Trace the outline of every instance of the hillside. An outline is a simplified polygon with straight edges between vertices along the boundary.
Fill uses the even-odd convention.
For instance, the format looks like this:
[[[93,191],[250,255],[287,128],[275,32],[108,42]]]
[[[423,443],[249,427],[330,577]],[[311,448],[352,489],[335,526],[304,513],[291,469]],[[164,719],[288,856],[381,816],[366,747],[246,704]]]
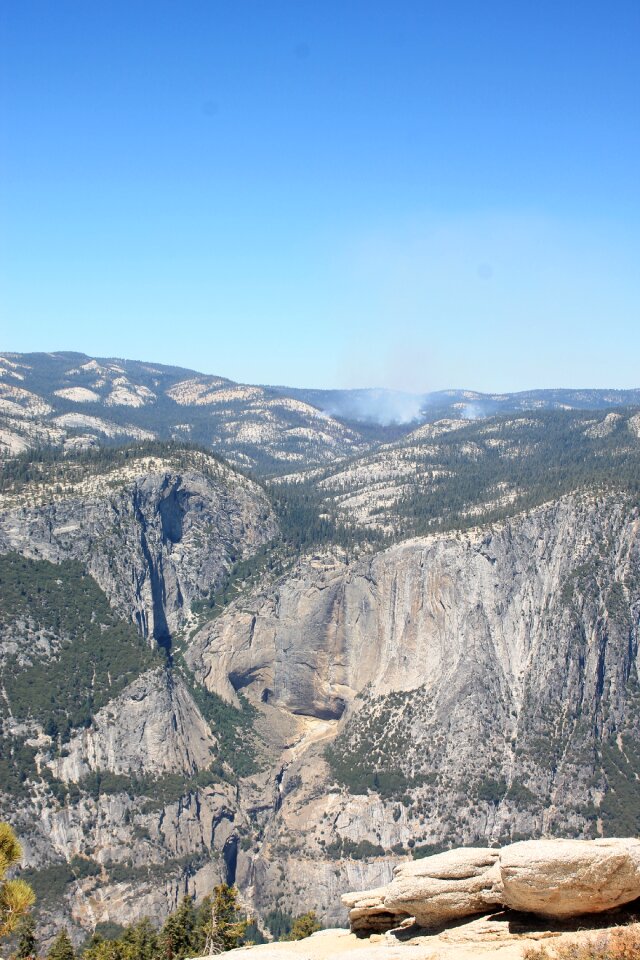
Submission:
[[[559,412],[531,413],[470,421],[445,419],[421,426],[393,444],[382,444],[374,451],[321,470],[280,478],[279,483],[308,484],[321,499],[321,508],[339,521],[397,539],[445,528],[462,529],[484,520],[496,520],[558,497],[581,486],[617,485],[636,490],[640,464],[640,414],[624,408],[614,412]]]
[[[640,404],[640,390],[551,390],[489,396],[465,389],[415,395],[391,390],[313,390],[240,384],[223,377],[171,366],[121,359],[89,357],[77,352],[21,354],[0,354],[0,455],[11,456],[42,445],[62,445],[66,449],[149,439],[173,440],[212,447],[239,467],[273,476],[315,465],[330,464],[404,435],[420,424],[446,419],[476,419],[532,411],[612,409]]]
[[[179,368],[122,360],[90,358],[82,354],[58,353],[0,356],[0,443],[10,455],[43,444],[58,444],[70,448],[156,438],[211,446],[239,466],[274,473],[303,464],[324,463],[364,448],[367,444],[358,433],[309,404],[265,387],[245,385]]]

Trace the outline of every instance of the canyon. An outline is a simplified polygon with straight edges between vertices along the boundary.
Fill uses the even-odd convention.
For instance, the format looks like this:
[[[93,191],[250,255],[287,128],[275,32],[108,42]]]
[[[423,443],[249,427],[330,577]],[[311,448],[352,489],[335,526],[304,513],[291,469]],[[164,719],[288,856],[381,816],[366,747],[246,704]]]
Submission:
[[[634,481],[640,446],[635,408],[493,414],[476,423],[445,416],[391,437],[358,435],[357,423],[327,423],[328,414],[297,397],[278,398],[287,414],[308,417],[307,450],[272,473],[273,460],[251,455],[252,473],[243,472],[248,448],[231,411],[224,413],[236,452],[228,463],[229,446],[127,434],[103,439],[79,422],[63,436],[51,398],[58,390],[93,390],[107,413],[125,402],[127,417],[153,408],[161,390],[97,361],[75,362],[47,393],[23,367],[30,358],[9,356],[7,368],[26,378],[11,389],[31,391],[38,402],[16,395],[3,410],[27,440],[4,458],[0,507],[1,654],[3,667],[0,778],[3,817],[13,824],[25,845],[24,874],[36,888],[43,932],[67,922],[78,941],[89,931],[150,916],[161,920],[187,892],[199,899],[221,880],[238,885],[246,910],[264,924],[273,910],[293,915],[313,907],[325,926],[346,925],[342,893],[387,886],[395,868],[456,847],[503,845],[539,837],[603,838],[638,834],[639,732],[640,508]],[[209,410],[209,393],[233,392],[233,404],[265,400],[226,381],[191,384],[159,373],[167,405]],[[98,402],[76,393],[58,398],[69,404]],[[29,436],[43,438],[46,425],[52,444],[29,447]],[[281,420],[278,437],[302,429]],[[330,439],[339,435],[354,442],[338,448]]]

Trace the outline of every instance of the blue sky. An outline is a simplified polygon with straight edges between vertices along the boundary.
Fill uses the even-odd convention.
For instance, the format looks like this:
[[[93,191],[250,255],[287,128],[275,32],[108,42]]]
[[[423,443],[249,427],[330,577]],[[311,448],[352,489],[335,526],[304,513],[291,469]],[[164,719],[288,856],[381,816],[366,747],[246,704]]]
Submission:
[[[322,387],[379,385],[424,390],[456,386],[492,391],[551,386],[639,386],[640,377],[640,2],[456,0],[441,2],[335,0],[207,0],[91,0],[8,0],[0,9],[0,350],[68,350],[174,363],[246,381]]]

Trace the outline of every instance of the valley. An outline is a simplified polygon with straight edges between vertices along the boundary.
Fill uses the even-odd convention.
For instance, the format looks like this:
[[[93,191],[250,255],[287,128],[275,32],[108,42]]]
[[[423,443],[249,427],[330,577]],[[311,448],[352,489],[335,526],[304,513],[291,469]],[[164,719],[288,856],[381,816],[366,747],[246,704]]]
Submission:
[[[386,885],[394,866],[461,845],[505,844],[527,838],[632,836],[640,833],[640,687],[637,656],[640,615],[640,396],[614,391],[550,391],[490,398],[462,391],[420,401],[415,420],[391,424],[366,419],[366,398],[250,386],[175,368],[65,354],[3,355],[2,362],[0,506],[0,648],[2,659],[1,816],[13,824],[24,844],[24,874],[38,894],[39,921],[45,934],[66,922],[77,942],[97,927],[166,916],[187,892],[200,900],[217,882],[237,883],[245,908],[261,922],[274,909],[293,916],[314,908],[324,925],[345,925],[341,893]]]

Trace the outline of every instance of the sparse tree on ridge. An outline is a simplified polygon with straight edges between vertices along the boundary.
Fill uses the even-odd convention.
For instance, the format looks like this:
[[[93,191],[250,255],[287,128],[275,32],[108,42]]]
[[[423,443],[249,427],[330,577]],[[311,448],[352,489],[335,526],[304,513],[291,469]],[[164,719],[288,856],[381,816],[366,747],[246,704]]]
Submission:
[[[178,907],[178,909],[168,916],[159,936],[160,956],[166,960],[183,960],[186,956],[194,956],[196,921],[196,912],[193,905],[193,899],[189,896],[185,896]]]
[[[249,920],[241,916],[237,888],[226,884],[220,884],[214,888],[211,906],[210,922],[206,931],[205,954],[209,955],[222,953],[235,948],[243,944]]]

